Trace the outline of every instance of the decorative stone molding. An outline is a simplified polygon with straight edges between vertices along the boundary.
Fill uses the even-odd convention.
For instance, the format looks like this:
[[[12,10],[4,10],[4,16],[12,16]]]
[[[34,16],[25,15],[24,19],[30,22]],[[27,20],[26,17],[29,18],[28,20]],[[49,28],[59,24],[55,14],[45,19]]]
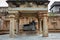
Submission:
[[[15,15],[9,15],[9,18],[15,18]]]
[[[10,11],[10,10],[7,12],[11,14],[18,13],[18,11]]]
[[[60,14],[53,13],[49,13],[48,16],[60,16]]]

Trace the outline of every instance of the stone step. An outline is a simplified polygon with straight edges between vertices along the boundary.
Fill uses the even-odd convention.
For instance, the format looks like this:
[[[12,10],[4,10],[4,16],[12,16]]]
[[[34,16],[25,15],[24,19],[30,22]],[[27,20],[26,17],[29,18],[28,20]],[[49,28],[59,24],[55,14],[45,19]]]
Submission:
[[[59,33],[60,32],[60,28],[59,30],[49,30],[49,32],[54,32]]]

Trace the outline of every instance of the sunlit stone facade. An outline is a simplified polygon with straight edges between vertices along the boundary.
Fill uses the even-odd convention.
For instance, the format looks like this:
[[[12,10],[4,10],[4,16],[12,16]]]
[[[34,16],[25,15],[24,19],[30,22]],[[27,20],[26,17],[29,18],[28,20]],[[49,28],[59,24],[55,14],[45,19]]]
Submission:
[[[7,12],[2,14],[0,17],[2,20],[1,21],[3,20],[3,27],[6,27],[6,29],[4,28],[3,30],[5,29],[5,30],[9,30],[10,37],[15,37],[15,35],[21,33],[22,31],[23,33],[26,32],[24,31],[24,26],[27,26],[27,29],[29,29],[29,26],[31,29],[29,31],[25,29],[26,31],[28,31],[28,32],[30,31],[31,33],[32,31],[39,34],[41,33],[43,34],[43,37],[47,37],[48,36],[48,29],[50,29],[49,27],[50,27],[49,24],[50,23],[50,19],[49,19],[50,18],[48,13],[48,3],[50,2],[48,0],[32,0],[31,2],[30,0],[18,0],[18,1],[17,0],[8,0],[6,1],[8,3],[9,7],[7,8]],[[32,25],[33,20],[36,23]],[[36,29],[33,28],[33,25]],[[27,25],[27,24],[29,24]],[[17,33],[15,34],[15,33]],[[5,14],[6,14],[6,15]],[[30,24],[31,23],[31,24]],[[32,28],[31,27],[32,27]],[[32,29],[33,28],[33,29]],[[2,30],[2,29],[1,29]],[[34,30],[33,30],[34,29]]]

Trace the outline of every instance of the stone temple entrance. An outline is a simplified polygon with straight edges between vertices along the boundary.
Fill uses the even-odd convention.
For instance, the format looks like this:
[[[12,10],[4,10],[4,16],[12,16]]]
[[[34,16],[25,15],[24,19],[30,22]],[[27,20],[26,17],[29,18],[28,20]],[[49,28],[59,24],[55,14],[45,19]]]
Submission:
[[[47,18],[48,16],[47,16],[47,13],[46,13],[47,11],[46,12],[45,11],[43,11],[39,13],[31,13],[29,14],[29,13],[27,14],[27,13],[21,13],[17,11],[8,11],[10,13],[10,15],[6,17],[9,17],[10,20],[10,36],[12,36],[12,33],[13,33],[13,35],[15,35],[15,32],[14,29],[16,29],[16,34],[18,34],[19,32],[21,32],[21,31],[24,33],[24,30],[27,31],[29,30],[29,31],[34,31],[38,33],[39,32],[39,33],[43,33],[43,36],[48,36],[48,24],[47,24]],[[32,23],[34,19],[34,23],[36,23],[36,24],[33,24],[33,26],[30,25],[30,23]],[[36,26],[36,29],[32,30],[33,26]],[[11,14],[11,12],[13,12],[13,14]],[[18,15],[14,13],[18,13]],[[23,27],[27,27],[27,29]],[[14,25],[17,24],[17,26]],[[28,25],[30,25],[29,27]],[[27,25],[27,24],[29,24]],[[17,27],[15,28],[15,27]],[[30,27],[31,27],[31,28]],[[29,29],[30,28],[30,29]],[[43,30],[42,30],[43,29]]]
[[[30,13],[21,13],[21,17],[20,15],[19,20],[20,21],[19,24],[19,28],[20,32],[23,31],[23,33],[25,32],[29,32],[27,31],[31,32],[35,32],[36,33],[38,29],[39,32],[40,28],[39,26],[38,28],[38,22],[37,13],[32,13],[28,12]]]
[[[15,31],[14,31],[16,28],[16,34],[20,33],[19,32],[19,30],[23,30],[24,30],[24,29],[23,25],[30,24],[30,21],[35,27],[36,25],[36,30],[34,31],[37,31],[38,33],[38,31],[43,34],[44,37],[47,37],[48,35],[48,26],[47,22],[48,14],[48,5],[49,1],[47,0],[17,0],[19,1],[15,0],[7,0],[7,2],[9,5],[8,11],[8,15],[5,17],[9,18],[10,22],[10,37],[15,37]],[[42,24],[41,26],[42,23],[41,22],[43,19],[43,32],[42,29]],[[36,22],[35,26],[32,22],[33,22],[33,19],[35,23]],[[15,25],[16,23],[16,27]],[[31,25],[31,27],[32,27],[32,26]],[[19,29],[19,28],[20,28],[21,29]],[[22,31],[20,31],[20,32],[21,32]]]

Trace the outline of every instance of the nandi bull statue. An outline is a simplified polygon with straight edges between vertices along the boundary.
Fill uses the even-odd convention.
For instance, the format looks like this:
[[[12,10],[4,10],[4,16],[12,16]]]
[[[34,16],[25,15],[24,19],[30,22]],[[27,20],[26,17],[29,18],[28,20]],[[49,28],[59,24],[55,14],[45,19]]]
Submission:
[[[34,20],[28,24],[23,25],[23,30],[26,31],[35,31],[36,29],[36,22]]]

